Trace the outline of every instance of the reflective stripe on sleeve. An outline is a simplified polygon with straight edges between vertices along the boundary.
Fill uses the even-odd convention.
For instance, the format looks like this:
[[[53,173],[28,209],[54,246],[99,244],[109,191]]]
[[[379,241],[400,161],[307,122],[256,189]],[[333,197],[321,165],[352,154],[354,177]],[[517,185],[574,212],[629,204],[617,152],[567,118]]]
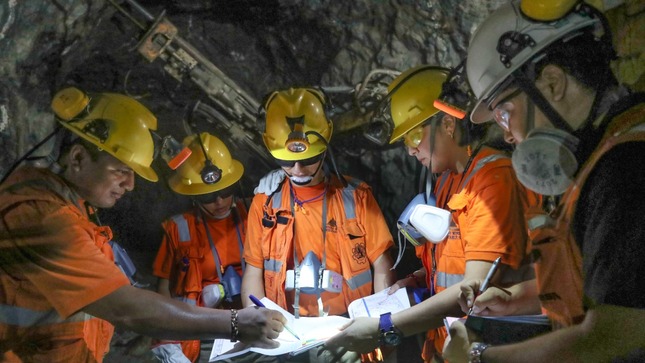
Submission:
[[[176,215],[171,218],[177,226],[178,231],[179,235],[179,241],[182,242],[187,242],[191,241],[191,238],[189,229],[187,221],[184,217],[183,215]]]
[[[264,260],[264,270],[266,270],[274,272],[279,272],[281,269],[282,265],[282,261],[279,261],[274,259]]]
[[[445,272],[439,271],[438,271],[436,277],[437,275],[437,286],[440,287],[447,288],[451,286],[461,282],[463,280],[464,276],[463,274],[450,274]]]
[[[348,286],[353,290],[357,289],[362,286],[366,284],[372,283],[372,274],[370,269],[367,269],[366,271],[346,280]]]
[[[28,308],[0,304],[0,323],[8,325],[13,325],[23,327],[27,327],[44,325],[57,324],[68,322],[80,322],[91,319],[91,315],[81,312],[75,314],[64,320],[54,309],[43,311],[27,309]]]

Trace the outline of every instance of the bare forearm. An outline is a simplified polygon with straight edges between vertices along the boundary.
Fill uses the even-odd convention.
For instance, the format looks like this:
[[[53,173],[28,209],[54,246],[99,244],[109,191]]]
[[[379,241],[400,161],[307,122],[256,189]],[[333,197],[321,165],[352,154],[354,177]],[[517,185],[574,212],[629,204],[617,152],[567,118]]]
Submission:
[[[396,272],[390,269],[393,265],[392,259],[388,253],[384,253],[375,261],[373,265],[374,269],[373,286],[375,292],[382,291],[396,282]]]
[[[124,286],[100,300],[89,305],[84,310],[85,312],[110,322],[116,326],[122,327],[151,337],[162,339],[204,339],[230,337],[230,311],[201,308],[182,303],[149,291],[135,288],[130,286]]]
[[[522,282],[512,286],[508,289],[513,297],[509,303],[509,309],[506,315],[514,315],[537,314],[541,314],[541,305],[538,296],[537,283],[535,279]]]
[[[253,302],[249,299],[248,295],[253,295],[259,299],[266,296],[264,289],[264,276],[263,278],[264,271],[258,268],[247,264],[243,279],[241,288],[242,302],[244,307],[253,306]]]
[[[443,319],[447,316],[460,316],[464,315],[456,301],[460,291],[458,284],[453,286],[410,308],[393,315],[392,318],[394,325],[402,331],[407,336],[433,329],[443,326]]]

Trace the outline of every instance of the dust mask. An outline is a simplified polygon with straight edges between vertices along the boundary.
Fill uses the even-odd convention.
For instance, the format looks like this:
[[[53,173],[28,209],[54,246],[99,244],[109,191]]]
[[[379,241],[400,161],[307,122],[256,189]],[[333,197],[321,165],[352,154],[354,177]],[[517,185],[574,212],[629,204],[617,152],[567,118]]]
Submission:
[[[555,196],[564,193],[571,183],[578,168],[578,162],[575,155],[579,143],[579,139],[568,133],[559,129],[536,128],[529,133],[526,139],[518,145],[512,155],[512,164],[519,180],[525,187],[539,194],[550,196]]]

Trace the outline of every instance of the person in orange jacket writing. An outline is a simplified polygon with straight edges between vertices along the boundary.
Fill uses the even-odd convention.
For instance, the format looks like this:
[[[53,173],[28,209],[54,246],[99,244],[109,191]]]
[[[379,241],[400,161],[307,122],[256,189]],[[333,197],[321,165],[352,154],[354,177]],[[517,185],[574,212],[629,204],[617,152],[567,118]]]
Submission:
[[[158,277],[158,293],[194,305],[212,308],[241,308],[240,290],[244,263],[242,258],[247,212],[242,200],[234,200],[237,184],[244,172],[243,164],[232,158],[227,146],[217,137],[207,132],[186,137],[184,143],[192,153],[168,180],[169,187],[178,194],[188,196],[193,200],[194,208],[186,212],[174,216],[163,222],[165,234],[153,266],[153,274]],[[204,342],[193,340],[179,343],[165,342],[153,348],[153,352],[164,361],[181,359],[208,362],[212,341]]]
[[[436,195],[436,207],[425,208],[428,218],[422,218],[414,224],[416,212],[411,216],[413,225],[427,240],[411,239],[424,266],[411,276],[396,283],[395,287],[426,285],[429,289],[430,297],[407,310],[378,318],[357,318],[338,335],[326,343],[330,346],[340,346],[359,351],[369,350],[378,345],[394,345],[399,343],[401,337],[430,329],[423,351],[423,358],[426,363],[440,358],[446,334],[443,321],[444,317],[462,315],[458,299],[461,281],[485,277],[495,259],[501,257],[501,269],[494,279],[494,283],[508,285],[535,278],[527,256],[528,233],[524,213],[529,206],[539,204],[540,198],[522,186],[516,178],[508,154],[486,145],[487,126],[473,125],[466,119],[470,98],[462,66],[451,71],[445,68],[425,65],[406,70],[391,83],[386,101],[394,128],[390,142],[403,139],[409,153],[433,173],[440,173],[433,188]],[[428,220],[442,220],[437,226],[426,224]],[[445,105],[460,105],[460,111]]]
[[[272,92],[264,105],[266,125],[263,137],[266,147],[281,168],[272,172],[261,180],[250,208],[244,258],[247,263],[242,286],[243,301],[247,307],[252,304],[247,295],[252,294],[259,298],[266,297],[297,316],[345,315],[350,302],[386,288],[395,281],[389,249],[394,243],[380,209],[368,186],[359,180],[330,172],[322,165],[329,152],[328,143],[331,138],[333,125],[327,116],[328,101],[320,90],[309,88],[292,88],[287,90]],[[322,362],[334,360],[333,354],[323,349],[312,349],[309,356],[303,354],[295,358]],[[328,286],[318,286],[320,270],[330,278],[325,281],[334,281]],[[360,361],[360,357],[354,353],[346,353],[341,361]]]
[[[520,343],[494,346],[475,338],[469,341],[463,324],[453,324],[451,346],[447,347],[451,362],[645,362],[645,290],[642,285],[645,278],[645,229],[642,222],[645,218],[645,168],[645,96],[631,91],[618,83],[610,65],[615,55],[606,17],[592,6],[580,1],[516,0],[503,5],[478,27],[469,46],[468,79],[478,100],[470,120],[476,124],[494,120],[505,133],[507,140],[517,145],[513,154],[513,165],[522,183],[531,189],[546,195],[561,195],[560,202],[541,232],[541,238],[533,240],[539,300],[557,330]],[[497,289],[489,289],[476,299],[472,292],[480,284],[476,281],[463,286],[465,303],[483,311],[494,305],[510,306],[515,302],[500,298]]]
[[[53,98],[52,107],[62,128],[62,144],[57,162],[49,169],[26,166],[16,169],[0,186],[0,311],[0,353],[7,361],[53,362],[101,362],[108,349],[115,325],[145,335],[163,339],[205,339],[229,337],[266,347],[274,347],[278,343],[272,340],[283,330],[285,319],[279,312],[254,308],[226,311],[191,306],[146,290],[135,288],[115,264],[109,242],[112,236],[110,228],[98,223],[92,208],[111,208],[124,194],[134,189],[135,173],[151,182],[159,179],[151,166],[154,154],[152,131],[156,129],[157,119],[144,105],[129,97],[112,93],[87,94],[71,86],[60,91]]]

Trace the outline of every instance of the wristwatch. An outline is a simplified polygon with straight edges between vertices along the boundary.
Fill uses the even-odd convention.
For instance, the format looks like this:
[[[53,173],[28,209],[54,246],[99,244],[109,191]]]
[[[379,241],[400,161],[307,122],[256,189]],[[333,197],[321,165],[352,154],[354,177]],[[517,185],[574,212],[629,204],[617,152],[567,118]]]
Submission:
[[[380,315],[379,326],[379,330],[380,334],[379,341],[381,345],[390,346],[396,346],[400,344],[402,340],[402,335],[400,331],[395,327],[392,321],[390,312]]]
[[[488,344],[482,343],[480,342],[476,342],[471,345],[469,353],[469,362],[472,363],[484,363],[484,362],[481,357],[483,353],[489,346]]]

